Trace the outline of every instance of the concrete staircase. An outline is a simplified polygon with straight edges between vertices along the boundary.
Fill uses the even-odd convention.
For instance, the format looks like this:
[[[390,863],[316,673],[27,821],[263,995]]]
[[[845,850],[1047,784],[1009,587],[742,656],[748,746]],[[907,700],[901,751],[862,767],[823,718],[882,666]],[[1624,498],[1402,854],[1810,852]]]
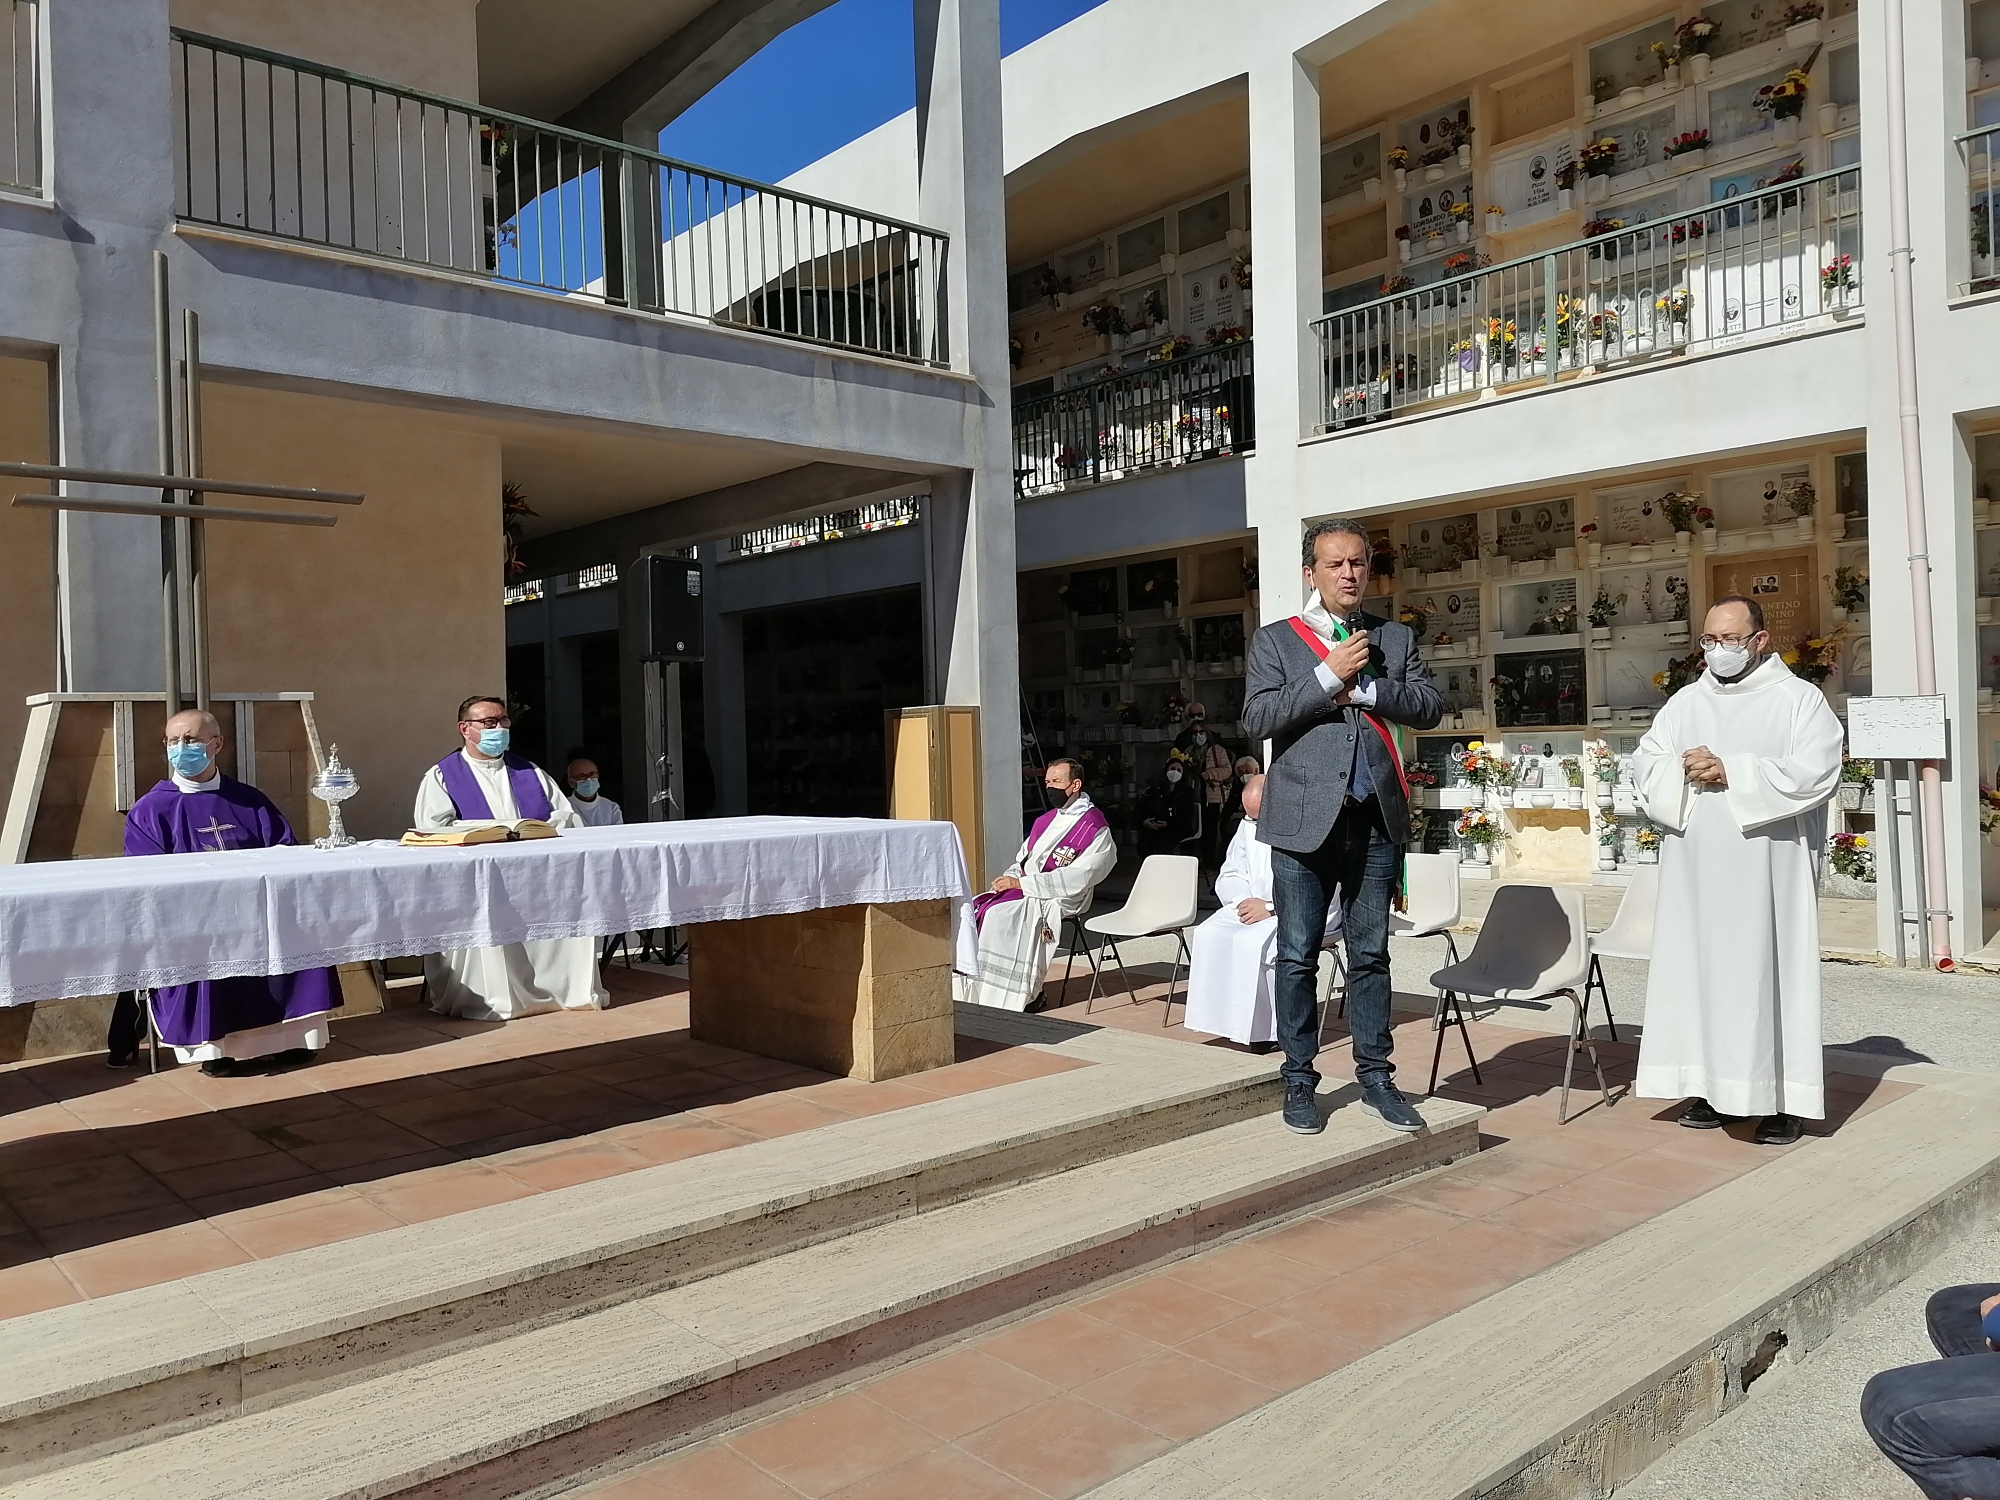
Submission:
[[[1271,1117],[1279,1099],[1270,1060],[1119,1032],[979,1012],[960,1024],[1003,1041],[1047,1045],[1090,1066],[10,1321],[0,1384],[0,1484],[11,1497],[249,1497],[315,1500],[399,1494],[479,1497],[552,1493],[741,1423],[1056,1295],[1182,1252],[1263,1218],[1430,1168],[1476,1150],[1479,1108],[1434,1101],[1426,1134],[1401,1137],[1355,1109],[1337,1111],[1321,1137],[1290,1136]]]

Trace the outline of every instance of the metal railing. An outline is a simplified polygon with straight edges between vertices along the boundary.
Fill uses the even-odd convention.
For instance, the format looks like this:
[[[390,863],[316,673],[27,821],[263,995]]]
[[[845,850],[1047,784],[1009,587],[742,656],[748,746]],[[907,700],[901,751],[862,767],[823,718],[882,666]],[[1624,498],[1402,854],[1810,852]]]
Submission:
[[[1245,340],[1192,353],[1014,404],[1012,418],[1016,497],[1025,498],[1059,491],[1070,486],[1114,481],[1152,467],[1245,452],[1254,447],[1254,395],[1250,341]]]
[[[729,538],[727,557],[754,556],[833,541],[908,525],[920,518],[920,497],[915,495],[871,502],[854,508],[776,524]]]
[[[6,111],[0,118],[0,189],[39,194],[42,175],[40,44],[40,0],[7,0],[6,28],[0,32],[0,106]]]
[[[941,233],[738,177],[702,170],[650,151],[177,29],[172,37],[179,218],[462,272],[646,312],[684,314],[754,331],[941,366],[948,362],[941,300],[947,241]]]
[[[1996,158],[2000,158],[2000,126],[1990,126],[1961,135],[1956,138],[1966,161],[1969,247],[1970,255],[1967,291],[1982,292],[2000,288],[2000,263],[1996,262],[1995,247],[2000,238],[2000,179],[1996,175]]]
[[[616,564],[599,564],[586,567],[546,579],[531,579],[503,587],[503,603],[508,605],[536,601],[551,595],[574,593],[596,588],[617,585],[619,575]]]
[[[1840,319],[1862,304],[1860,169],[1851,167],[1771,184],[1684,214],[1625,227],[1612,218],[1586,240],[1390,295],[1313,320],[1320,345],[1322,430],[1381,419],[1424,403],[1561,380],[1568,373],[1654,356],[1728,347],[1751,338],[1788,333],[1827,316]]]

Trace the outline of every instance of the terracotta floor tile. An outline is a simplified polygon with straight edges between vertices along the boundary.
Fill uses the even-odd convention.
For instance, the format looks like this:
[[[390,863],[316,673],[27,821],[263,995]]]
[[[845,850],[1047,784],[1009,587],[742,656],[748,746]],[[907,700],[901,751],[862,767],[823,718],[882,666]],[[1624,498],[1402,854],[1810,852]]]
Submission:
[[[1428,1243],[1425,1250],[1447,1265],[1459,1259],[1516,1280],[1524,1279],[1576,1253],[1569,1245],[1489,1219],[1479,1219],[1468,1222]]]
[[[274,1149],[249,1131],[217,1115],[205,1115],[195,1119],[176,1121],[172,1128],[152,1138],[135,1139],[129,1152],[134,1160],[148,1172],[163,1178],[178,1169],[210,1166],[274,1153]]]
[[[974,1348],[962,1348],[875,1380],[862,1389],[870,1400],[917,1424],[941,1440],[953,1441],[1060,1392],[1055,1386]]]
[[[37,1242],[33,1247],[36,1258],[0,1270],[0,1320],[41,1311],[82,1300],[83,1295],[52,1260],[40,1257],[40,1247]]]
[[[232,1105],[222,1111],[225,1118],[255,1134],[273,1126],[305,1131],[310,1122],[365,1118],[365,1114],[354,1105],[334,1094],[308,1091],[288,1096]],[[306,1130],[306,1139],[325,1139],[327,1135]],[[217,1082],[233,1082],[237,1080],[213,1080]]]
[[[874,1115],[933,1101],[933,1096],[895,1081],[873,1082],[842,1078],[838,1078],[800,1088],[788,1094],[788,1098],[828,1107],[854,1117]]]
[[[1453,1168],[1454,1173],[1483,1184],[1530,1196],[1540,1193],[1582,1174],[1583,1168],[1562,1165],[1526,1156],[1520,1150],[1522,1142],[1512,1141],[1498,1149],[1483,1152],[1480,1156]]]
[[[640,1153],[606,1141],[586,1140],[570,1145],[546,1145],[487,1159],[487,1165],[537,1191],[546,1191],[618,1175],[656,1164]]]
[[[1276,1391],[1290,1390],[1316,1380],[1359,1357],[1364,1350],[1332,1334],[1261,1309],[1179,1345],[1182,1352]]]
[[[1069,1500],[1171,1448],[1171,1442],[1150,1430],[1073,1396],[1062,1396],[1029,1408],[968,1437],[960,1446],[975,1457],[1055,1500]]]
[[[1179,1442],[1187,1442],[1274,1398],[1276,1390],[1176,1350],[1168,1350],[1075,1389],[1071,1394]]]
[[[1167,1272],[1175,1279],[1251,1307],[1263,1307],[1325,1281],[1335,1272],[1270,1251],[1258,1242],[1236,1244],[1173,1263]]]
[[[1448,1168],[1389,1191],[1388,1197],[1467,1218],[1476,1218],[1520,1200],[1524,1194]]]
[[[178,1202],[168,1207],[159,1207],[108,1217],[82,1220],[43,1230],[36,1235],[46,1255],[57,1256],[199,1222],[199,1216],[191,1205]]]
[[[1581,1249],[1604,1241],[1644,1220],[1648,1215],[1617,1212],[1599,1207],[1588,1207],[1544,1194],[1529,1198],[1489,1216],[1491,1220],[1575,1249]]]
[[[1311,1217],[1258,1236],[1248,1242],[1261,1250],[1303,1263],[1330,1279],[1400,1248],[1397,1241],[1366,1233],[1335,1220]]]
[[[468,1090],[448,1100],[442,1098],[408,1106],[398,1106],[382,1112],[382,1119],[429,1144],[448,1147],[463,1146],[471,1142],[544,1126],[550,1123]]]
[[[702,1108],[692,1112],[696,1117],[712,1118],[763,1140],[824,1127],[853,1117],[819,1105],[787,1096],[727,1109]]]
[[[763,1500],[797,1500],[797,1492],[781,1484],[726,1447],[718,1445],[698,1449],[685,1455],[674,1455],[645,1466],[607,1490],[586,1491],[587,1500]]]
[[[606,1139],[642,1155],[651,1164],[670,1162],[746,1144],[756,1138],[716,1122],[686,1117],[647,1123],[620,1126],[606,1133]]]
[[[14,1113],[0,1120],[0,1175],[44,1169],[122,1152],[108,1135],[88,1128],[58,1102]]]
[[[213,1219],[225,1214],[283,1212],[328,1191],[338,1190],[341,1185],[332,1176],[307,1170],[289,1177],[228,1188],[212,1193],[192,1193],[183,1199],[191,1212],[203,1218]]]
[[[492,1106],[516,1109],[544,1121],[565,1123],[583,1120],[644,1102],[616,1087],[571,1074],[557,1073],[534,1079],[469,1091],[468,1097],[480,1099]]]
[[[254,1258],[265,1259],[300,1249],[332,1243],[399,1226],[399,1221],[376,1205],[345,1189],[346,1198],[249,1218],[230,1214],[214,1221],[216,1227]]]
[[[1580,1205],[1648,1218],[1664,1213],[1687,1202],[1694,1195],[1678,1182],[1664,1180],[1651,1182],[1637,1181],[1600,1170],[1585,1174],[1549,1190],[1547,1196]]]
[[[622,1091],[642,1100],[671,1105],[710,1094],[729,1085],[729,1081],[715,1073],[696,1068],[680,1068],[649,1077],[632,1079],[620,1085]]]
[[[1362,1349],[1374,1350],[1509,1285],[1513,1277],[1466,1263],[1449,1264],[1437,1256],[1431,1244],[1401,1250],[1272,1308],[1273,1312],[1342,1338]]]
[[[68,1110],[85,1124],[96,1129],[118,1129],[188,1119],[205,1115],[212,1107],[165,1083],[148,1080],[128,1087],[83,1099],[65,1100]]]
[[[1651,1142],[1639,1143],[1623,1140],[1599,1140],[1582,1130],[1565,1130],[1542,1134],[1514,1143],[1510,1149],[1527,1158],[1573,1169],[1578,1173],[1592,1171],[1651,1147]]]
[[[534,1058],[525,1056],[511,1056],[454,1069],[447,1077],[460,1089],[473,1090],[511,1083],[525,1082],[546,1077],[550,1070]]]
[[[170,1207],[179,1201],[165,1185],[147,1175],[75,1185],[46,1195],[9,1197],[10,1206],[28,1227],[40,1231],[83,1221]]]
[[[423,1150],[329,1169],[324,1176],[333,1183],[349,1187],[359,1187],[466,1160],[466,1153],[456,1148],[426,1146]]]
[[[535,1190],[528,1183],[480,1162],[459,1162],[436,1166],[354,1186],[359,1195],[402,1223],[416,1223],[530,1196]]]
[[[343,1101],[371,1111],[458,1092],[459,1086],[446,1078],[422,1073],[393,1076],[380,1076],[364,1081],[349,1081],[345,1073],[322,1077],[322,1082]]]
[[[852,1393],[821,1402],[730,1437],[728,1446],[777,1479],[808,1497],[823,1497],[937,1446],[934,1438],[919,1427]]]
[[[1459,1222],[1459,1216],[1383,1194],[1364,1199],[1352,1204],[1330,1209],[1323,1216],[1325,1221],[1400,1245],[1414,1244],[1447,1231]]]
[[[349,1125],[336,1139],[290,1148],[300,1161],[317,1171],[323,1172],[402,1157],[429,1150],[440,1143],[381,1120],[367,1118]]]
[[[979,1063],[956,1064],[922,1073],[910,1075],[896,1081],[935,1098],[955,1097],[1003,1086],[1020,1080],[986,1067]]]
[[[47,1164],[28,1169],[10,1169],[0,1175],[0,1195],[11,1199],[24,1199],[98,1188],[107,1188],[147,1181],[152,1176],[125,1152],[110,1152],[79,1159]]]
[[[745,1056],[740,1058],[715,1064],[709,1070],[733,1081],[750,1082],[778,1079],[797,1070],[797,1065],[780,1059],[757,1056]]]
[[[834,1500],[1040,1500],[1037,1492],[962,1451],[946,1448],[921,1455],[839,1491]]]
[[[1749,1168],[1747,1163],[1706,1163],[1689,1161],[1656,1149],[1629,1157],[1600,1169],[1596,1175],[1619,1178],[1640,1183],[1678,1188],[1690,1199],[1733,1179]]]
[[[1117,1329],[1074,1308],[1065,1308],[1009,1327],[986,1337],[974,1347],[1065,1390],[1156,1353],[1162,1346],[1152,1340]]]
[[[252,1257],[210,1224],[195,1221],[58,1255],[55,1262],[85,1296],[95,1298],[246,1262]]]
[[[1077,1310],[1132,1334],[1171,1346],[1243,1315],[1251,1305],[1163,1274],[1154,1274],[1140,1278],[1104,1296],[1082,1303]]]

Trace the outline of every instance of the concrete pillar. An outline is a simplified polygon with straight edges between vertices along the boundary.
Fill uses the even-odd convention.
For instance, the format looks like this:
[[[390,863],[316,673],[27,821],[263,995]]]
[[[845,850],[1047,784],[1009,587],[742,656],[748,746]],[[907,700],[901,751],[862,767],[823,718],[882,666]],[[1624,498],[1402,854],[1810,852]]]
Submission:
[[[1301,594],[1297,564],[1302,516],[1338,508],[1338,497],[1302,495],[1297,442],[1317,427],[1318,377],[1316,343],[1308,322],[1320,312],[1322,271],[1319,175],[1320,109],[1317,66],[1296,56],[1282,53],[1252,69],[1249,86],[1251,196],[1258,285],[1253,364],[1258,414],[1257,451],[1245,467],[1247,517],[1258,532],[1262,617],[1265,624],[1296,612]]]
[[[1021,839],[1019,686],[1010,412],[1010,365],[1007,350],[1005,211],[998,0],[915,0],[919,222],[949,235],[943,308],[953,368],[977,383],[985,399],[966,403],[969,449],[978,456],[975,468],[939,477],[926,504],[929,551],[927,601],[935,701],[981,706],[985,869],[970,872],[981,883],[1004,866]]]
[[[167,0],[66,0],[42,7],[47,53],[44,138],[48,144],[49,192],[62,206],[61,228],[73,250],[67,284],[43,288],[45,297],[67,308],[57,352],[58,463],[152,472],[157,463],[152,352],[152,250],[170,247],[175,176]],[[162,684],[158,522],[142,519],[65,512],[59,522],[60,633],[65,690],[159,690]],[[135,491],[105,491],[122,498],[142,498]]]

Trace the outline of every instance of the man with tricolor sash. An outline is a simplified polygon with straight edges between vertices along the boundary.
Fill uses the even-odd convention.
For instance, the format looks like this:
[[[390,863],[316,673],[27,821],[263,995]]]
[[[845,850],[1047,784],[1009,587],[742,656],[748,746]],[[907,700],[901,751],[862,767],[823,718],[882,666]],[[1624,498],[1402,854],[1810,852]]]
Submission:
[[[1044,795],[1050,809],[1038,818],[1010,868],[972,902],[978,932],[976,974],[964,980],[961,998],[988,1006],[1019,1011],[1035,1008],[1064,920],[1089,910],[1096,887],[1115,866],[1118,851],[1107,821],[1085,791],[1080,763],[1066,758],[1051,761],[1044,771]]]
[[[1242,724],[1251,737],[1272,742],[1257,837],[1270,847],[1278,933],[1274,968],[1278,1040],[1284,1054],[1284,1124],[1305,1134],[1325,1128],[1318,1109],[1316,974],[1330,904],[1338,897],[1343,906],[1349,1032],[1362,1105],[1396,1130],[1421,1131],[1425,1123],[1392,1082],[1388,925],[1410,829],[1409,797],[1392,725],[1432,729],[1442,716],[1443,703],[1409,626],[1362,613],[1360,602],[1369,573],[1371,542],[1365,527],[1350,520],[1314,523],[1303,536],[1304,580],[1311,591],[1302,614],[1261,628],[1251,642]]]

